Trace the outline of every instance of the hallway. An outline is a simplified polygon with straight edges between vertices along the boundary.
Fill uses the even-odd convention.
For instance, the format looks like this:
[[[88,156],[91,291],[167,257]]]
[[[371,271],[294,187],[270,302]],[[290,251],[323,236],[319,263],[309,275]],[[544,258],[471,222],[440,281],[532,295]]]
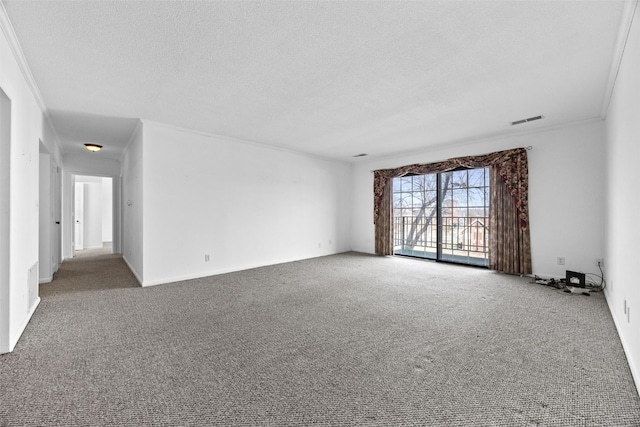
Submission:
[[[110,245],[105,245],[104,249],[89,249],[77,252],[75,257],[64,261],[56,274],[53,281],[49,283],[39,284],[39,294],[43,302],[50,298],[80,292],[139,287],[138,283],[122,258],[121,254],[113,254]]]

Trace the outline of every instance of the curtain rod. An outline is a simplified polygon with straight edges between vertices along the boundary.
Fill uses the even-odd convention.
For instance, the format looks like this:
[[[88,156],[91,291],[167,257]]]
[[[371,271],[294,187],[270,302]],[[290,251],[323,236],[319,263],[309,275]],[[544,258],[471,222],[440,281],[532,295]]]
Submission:
[[[530,145],[525,147],[524,148],[528,151],[530,151],[534,148]],[[376,171],[374,170],[370,170],[370,173],[374,173]]]

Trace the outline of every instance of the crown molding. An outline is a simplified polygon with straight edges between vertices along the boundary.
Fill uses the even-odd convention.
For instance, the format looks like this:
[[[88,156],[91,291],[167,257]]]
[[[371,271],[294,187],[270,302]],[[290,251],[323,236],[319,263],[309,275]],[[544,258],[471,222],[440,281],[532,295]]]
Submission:
[[[638,5],[638,0],[626,0],[620,25],[613,57],[610,69],[609,76],[601,110],[601,118],[606,119],[613,94],[617,78],[623,57],[636,10]]]
[[[56,141],[55,141],[62,155],[65,153],[61,141],[42,96],[38,86],[32,74],[15,32],[2,1],[0,1],[0,27],[6,39],[23,77],[43,115],[45,120],[50,127]]]
[[[591,118],[561,123],[549,126],[540,127],[504,134],[495,134],[442,142],[431,145],[418,149],[378,156],[374,154],[369,154],[367,161],[363,161],[362,164],[391,161],[405,158],[411,156],[416,156],[432,152],[436,152],[444,150],[465,147],[472,147],[492,142],[508,140],[522,137],[533,134],[537,134],[597,123],[602,123],[603,119],[597,116]],[[402,164],[398,164],[398,166],[386,167],[379,169],[385,169],[402,166]],[[435,161],[445,160],[450,157],[445,157]],[[519,147],[523,145],[516,144],[512,148]],[[534,145],[531,149],[535,149]]]
[[[182,127],[181,126],[157,121],[149,119],[140,119],[142,123],[149,123],[161,127],[190,134],[209,138],[232,143],[241,144],[258,148],[292,154],[304,157],[312,158],[318,160],[339,163],[349,164],[351,162],[340,159],[297,150],[286,147],[282,147],[265,143],[228,136],[205,131]]]

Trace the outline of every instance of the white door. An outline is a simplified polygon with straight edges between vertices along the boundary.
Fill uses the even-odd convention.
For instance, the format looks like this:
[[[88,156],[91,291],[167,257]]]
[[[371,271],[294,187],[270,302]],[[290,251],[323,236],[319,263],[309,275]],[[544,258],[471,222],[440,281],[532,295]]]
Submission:
[[[52,228],[51,240],[52,268],[52,272],[55,273],[58,269],[62,259],[61,254],[62,230],[61,219],[62,213],[61,204],[62,200],[61,191],[61,176],[60,169],[55,161],[51,161],[51,182],[52,188],[51,195],[52,199],[51,203],[53,223]]]
[[[75,186],[74,215],[75,220],[74,229],[74,255],[76,250],[83,250],[84,212],[84,183],[76,183]]]

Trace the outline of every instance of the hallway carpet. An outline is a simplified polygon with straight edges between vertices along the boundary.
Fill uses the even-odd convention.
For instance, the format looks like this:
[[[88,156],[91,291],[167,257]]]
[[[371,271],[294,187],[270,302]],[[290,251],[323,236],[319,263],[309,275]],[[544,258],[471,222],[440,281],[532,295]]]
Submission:
[[[401,258],[348,253],[141,289],[119,255],[102,255],[66,260],[52,283],[41,285],[41,303],[13,353],[0,356],[0,426],[310,426],[640,426],[640,400],[602,292],[587,296],[562,293],[521,278],[484,270]]]

